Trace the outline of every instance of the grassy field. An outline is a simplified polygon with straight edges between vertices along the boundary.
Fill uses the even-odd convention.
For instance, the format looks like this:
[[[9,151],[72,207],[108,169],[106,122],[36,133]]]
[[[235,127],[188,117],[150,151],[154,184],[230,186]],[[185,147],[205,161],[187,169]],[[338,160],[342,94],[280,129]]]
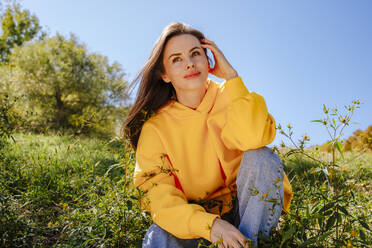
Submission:
[[[151,222],[149,216],[140,210],[136,192],[132,186],[132,176],[135,163],[135,156],[129,149],[128,143],[123,144],[119,139],[103,140],[88,138],[75,138],[63,136],[51,136],[15,134],[16,143],[12,141],[0,150],[0,247],[140,247],[142,239]],[[372,154],[365,154],[336,168],[326,171],[313,160],[298,156],[285,157],[283,153],[281,156],[295,193],[290,214],[283,217],[280,229],[275,231],[271,239],[264,240],[261,246],[274,247],[364,247],[371,245],[371,235],[370,228],[372,221],[370,210],[372,206],[371,200],[372,190]],[[324,160],[329,159],[327,154],[316,152],[312,156]],[[348,152],[341,164],[356,155]]]

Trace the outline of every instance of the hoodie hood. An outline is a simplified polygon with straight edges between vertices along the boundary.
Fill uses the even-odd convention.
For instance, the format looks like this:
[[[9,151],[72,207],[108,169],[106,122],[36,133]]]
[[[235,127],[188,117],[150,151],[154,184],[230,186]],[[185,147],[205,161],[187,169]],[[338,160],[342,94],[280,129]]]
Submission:
[[[184,118],[188,118],[194,116],[200,116],[200,114],[206,113],[210,112],[210,111],[214,105],[217,95],[219,86],[220,85],[209,78],[208,77],[207,89],[205,94],[201,102],[197,108],[195,110],[188,107],[175,100],[171,100],[163,107],[158,110],[158,113],[167,113],[177,118],[183,119]]]

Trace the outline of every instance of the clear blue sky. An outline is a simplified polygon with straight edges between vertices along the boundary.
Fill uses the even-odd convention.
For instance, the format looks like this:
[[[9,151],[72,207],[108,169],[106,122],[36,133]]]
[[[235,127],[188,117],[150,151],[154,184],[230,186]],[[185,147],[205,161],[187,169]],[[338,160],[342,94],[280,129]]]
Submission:
[[[41,23],[52,35],[57,32],[67,35],[71,32],[77,35],[87,46],[90,52],[96,52],[108,57],[110,61],[117,61],[123,66],[129,81],[137,74],[148,57],[155,41],[165,26],[174,21],[185,22],[205,33],[207,38],[213,40],[236,69],[250,91],[254,91],[264,96],[269,110],[276,120],[277,124],[293,124],[296,139],[306,133],[311,139],[310,144],[319,144],[328,140],[326,130],[318,124],[309,121],[323,117],[322,105],[342,107],[357,98],[364,103],[354,116],[354,121],[360,123],[345,129],[345,138],[357,129],[366,129],[372,122],[372,0],[313,0],[309,1],[283,0],[199,1],[180,1],[78,0],[51,1],[47,0],[22,0],[21,5],[37,15]],[[284,137],[278,134],[273,144],[279,144]]]

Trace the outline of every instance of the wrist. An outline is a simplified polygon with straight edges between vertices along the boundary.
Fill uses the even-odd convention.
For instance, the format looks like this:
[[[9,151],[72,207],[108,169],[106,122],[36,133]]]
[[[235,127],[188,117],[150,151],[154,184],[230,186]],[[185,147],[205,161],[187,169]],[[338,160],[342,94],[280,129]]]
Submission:
[[[230,72],[226,75],[225,79],[228,80],[232,79],[233,78],[238,77],[238,75],[237,71],[234,70]]]

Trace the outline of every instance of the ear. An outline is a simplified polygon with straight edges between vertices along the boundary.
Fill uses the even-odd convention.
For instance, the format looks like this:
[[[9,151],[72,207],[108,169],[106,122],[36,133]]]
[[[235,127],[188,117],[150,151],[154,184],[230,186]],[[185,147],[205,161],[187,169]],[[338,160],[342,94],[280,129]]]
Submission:
[[[161,76],[164,82],[168,83],[172,82],[171,81],[167,75],[166,73],[162,73]]]

